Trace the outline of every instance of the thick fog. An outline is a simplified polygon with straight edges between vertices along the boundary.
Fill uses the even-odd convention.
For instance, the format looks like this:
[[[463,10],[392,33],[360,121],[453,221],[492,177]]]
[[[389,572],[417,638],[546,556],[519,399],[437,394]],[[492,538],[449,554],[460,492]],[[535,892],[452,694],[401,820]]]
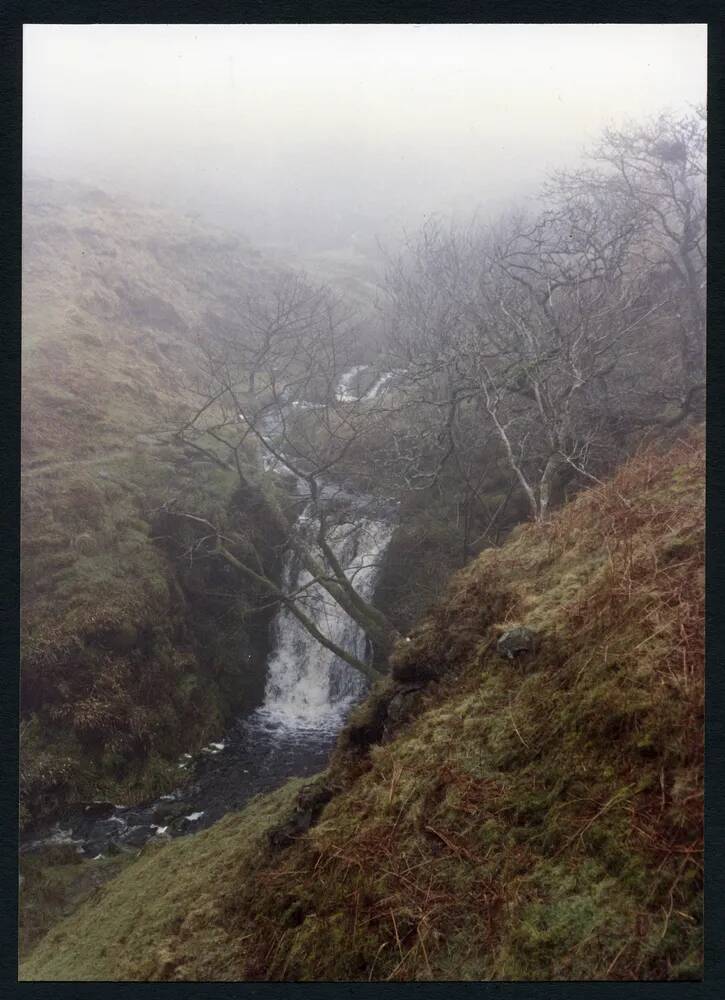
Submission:
[[[427,213],[494,209],[498,204],[533,193],[548,167],[571,163],[605,125],[704,102],[706,91],[706,27],[699,25],[307,25],[290,26],[30,25],[24,31],[24,156],[26,168],[57,178],[73,177],[140,198],[165,203],[244,230],[257,244],[290,243],[304,250],[366,244],[375,233],[389,236],[402,225],[414,226]]]

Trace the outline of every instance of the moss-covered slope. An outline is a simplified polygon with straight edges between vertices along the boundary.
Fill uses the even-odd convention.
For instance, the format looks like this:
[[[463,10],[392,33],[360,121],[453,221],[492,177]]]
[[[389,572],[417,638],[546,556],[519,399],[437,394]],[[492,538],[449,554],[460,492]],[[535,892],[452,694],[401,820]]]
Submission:
[[[254,673],[257,684],[263,681],[265,615],[253,617],[255,594],[240,582],[211,577],[210,566],[178,559],[185,547],[157,537],[155,510],[166,501],[215,517],[221,510],[271,558],[272,531],[243,503],[235,502],[238,478],[175,447],[155,444],[158,434],[173,428],[198,363],[195,340],[274,273],[241,238],[162,210],[137,205],[84,186],[29,177],[25,179],[23,225],[22,633],[21,824],[44,821],[74,801],[102,796],[126,802],[159,792],[178,779],[174,758],[222,729],[226,716],[239,706]],[[210,600],[207,591],[229,591],[229,599]]]
[[[49,820],[76,803],[100,798],[129,803],[167,791],[178,782],[177,758],[222,731],[230,716],[261,695],[268,647],[266,597],[229,573],[220,560],[188,556],[194,541],[183,521],[162,520],[155,512],[165,501],[199,512],[224,512],[227,522],[254,541],[272,574],[276,571],[278,532],[239,498],[236,474],[188,459],[179,449],[169,448],[151,455],[141,449],[124,458],[117,457],[92,470],[49,471],[30,482],[24,492],[24,533],[21,700],[21,825]]]
[[[20,972],[25,979],[652,979],[699,978],[701,970],[703,621],[703,447],[697,436],[678,442],[669,452],[643,451],[609,483],[584,493],[546,525],[518,528],[502,548],[486,552],[455,578],[444,601],[395,652],[392,675],[351,720],[323,782],[333,796],[312,814],[297,782],[261,799],[197,837],[149,849],[40,942]],[[540,633],[539,647],[526,658],[508,661],[496,654],[495,638],[513,623],[524,623]],[[290,813],[313,822],[287,822]]]

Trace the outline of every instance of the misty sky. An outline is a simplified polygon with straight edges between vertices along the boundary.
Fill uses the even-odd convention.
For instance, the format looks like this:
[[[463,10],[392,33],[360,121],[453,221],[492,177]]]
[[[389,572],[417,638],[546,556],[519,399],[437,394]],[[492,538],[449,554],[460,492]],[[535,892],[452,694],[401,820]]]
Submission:
[[[571,163],[604,125],[706,101],[706,28],[701,25],[185,25],[28,25],[24,42],[24,157],[26,167],[58,178],[73,177],[208,216],[247,231],[257,243],[293,240],[320,247],[347,244],[353,232],[366,236],[419,222],[425,213],[494,207],[534,191],[548,168]]]

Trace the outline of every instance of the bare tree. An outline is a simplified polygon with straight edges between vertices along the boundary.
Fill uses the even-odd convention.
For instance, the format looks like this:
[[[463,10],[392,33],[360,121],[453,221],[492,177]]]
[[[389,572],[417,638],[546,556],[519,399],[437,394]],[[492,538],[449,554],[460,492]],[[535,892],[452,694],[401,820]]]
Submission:
[[[661,399],[678,407],[669,419],[670,424],[689,416],[704,390],[704,358],[706,315],[706,118],[704,108],[698,108],[680,118],[665,113],[648,122],[606,130],[600,143],[590,152],[585,168],[555,176],[549,190],[551,196],[563,200],[598,193],[631,217],[637,229],[636,241],[630,249],[629,267],[647,274],[652,297],[658,300],[659,345],[658,392]],[[664,343],[673,348],[665,355],[661,354]]]
[[[600,445],[607,429],[600,404],[602,386],[616,381],[616,373],[633,361],[632,341],[657,308],[643,301],[639,281],[626,271],[626,262],[636,231],[631,219],[592,199],[578,198],[556,211],[550,209],[531,221],[518,215],[497,230],[490,239],[473,307],[479,310],[479,330],[485,330],[489,349],[483,353],[471,342],[467,365],[472,380],[480,389],[480,402],[497,431],[511,466],[527,498],[533,519],[546,519],[556,490],[575,473],[588,477],[592,450]]]
[[[383,660],[397,637],[386,617],[359,593],[335,552],[344,533],[355,530],[363,512],[352,512],[345,483],[357,474],[349,456],[373,433],[380,414],[366,402],[349,402],[340,391],[340,380],[354,356],[355,327],[342,301],[326,288],[312,284],[299,274],[282,274],[265,295],[247,301],[245,309],[212,338],[199,339],[200,369],[191,391],[198,401],[172,430],[175,439],[223,467],[233,469],[245,494],[255,493],[270,522],[284,535],[310,579],[299,592],[287,592],[264,573],[259,559],[240,535],[192,511],[166,510],[172,517],[182,517],[200,526],[202,547],[216,554],[286,607],[320,643],[368,677],[373,669],[325,635],[305,610],[310,583],[318,584],[363,629]],[[250,471],[255,461],[287,477],[288,491],[284,503],[251,487]]]
[[[406,372],[400,391],[422,434],[403,431],[395,442],[410,484],[435,481],[443,469],[487,440],[486,427],[493,431],[533,519],[543,520],[571,477],[594,479],[634,427],[649,423],[675,423],[692,413],[703,385],[704,307],[704,120],[699,113],[679,121],[663,116],[650,124],[607,133],[593,156],[593,165],[571,174],[559,174],[548,184],[546,207],[534,217],[518,211],[494,226],[445,227],[433,221],[407,243],[405,252],[389,264],[386,284],[390,349]]]

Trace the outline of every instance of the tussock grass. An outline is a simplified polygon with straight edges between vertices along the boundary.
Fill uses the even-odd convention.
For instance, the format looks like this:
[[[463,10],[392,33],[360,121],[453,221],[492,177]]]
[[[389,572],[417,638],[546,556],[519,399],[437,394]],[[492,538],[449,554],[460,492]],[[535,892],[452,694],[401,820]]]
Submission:
[[[310,831],[282,850],[247,832],[265,810],[291,809],[296,788],[293,784],[197,837],[162,848],[123,873],[40,943],[24,967],[24,978],[373,980],[692,979],[702,974],[703,456],[701,435],[693,434],[664,452],[643,449],[611,482],[582,494],[548,524],[519,528],[502,548],[485,552],[454,579],[444,600],[394,655],[394,673],[407,670],[424,684],[416,712],[387,743],[379,741],[388,681],[351,725],[371,729],[357,747],[344,733],[327,779],[338,790]],[[495,654],[495,637],[514,622],[538,628],[542,643],[527,660],[509,662]],[[163,914],[143,902],[164,898]]]

